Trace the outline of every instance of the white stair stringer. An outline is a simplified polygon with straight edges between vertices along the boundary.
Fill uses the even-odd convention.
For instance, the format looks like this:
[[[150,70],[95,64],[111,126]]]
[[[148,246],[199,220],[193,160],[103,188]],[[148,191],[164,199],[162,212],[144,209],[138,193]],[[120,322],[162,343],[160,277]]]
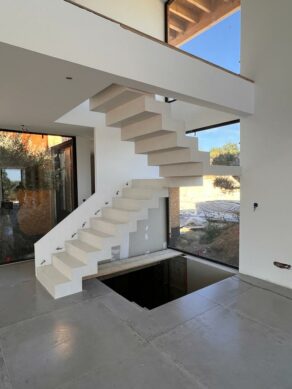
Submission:
[[[47,290],[54,298],[58,298],[77,293],[82,291],[82,278],[89,276],[98,274],[98,262],[112,259],[112,247],[121,246],[131,232],[137,232],[137,222],[140,220],[147,220],[149,209],[159,208],[159,199],[163,197],[168,197],[168,189],[164,188],[164,180],[135,180],[123,189],[121,195],[113,198],[112,205],[102,208],[99,216],[90,217],[90,227],[79,229],[75,237],[64,242],[64,250],[52,253],[52,261],[50,265],[37,266],[36,273],[37,278]]]

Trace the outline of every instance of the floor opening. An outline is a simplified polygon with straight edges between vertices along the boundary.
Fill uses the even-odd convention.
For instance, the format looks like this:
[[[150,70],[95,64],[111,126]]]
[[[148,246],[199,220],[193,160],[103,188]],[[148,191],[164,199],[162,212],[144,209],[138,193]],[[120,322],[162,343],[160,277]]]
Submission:
[[[190,293],[234,275],[233,273],[214,266],[205,264],[196,260],[188,258],[184,256],[170,258],[137,270],[134,269],[126,273],[103,279],[104,283],[116,292],[132,302],[134,302],[143,308],[152,309],[179,298]]]

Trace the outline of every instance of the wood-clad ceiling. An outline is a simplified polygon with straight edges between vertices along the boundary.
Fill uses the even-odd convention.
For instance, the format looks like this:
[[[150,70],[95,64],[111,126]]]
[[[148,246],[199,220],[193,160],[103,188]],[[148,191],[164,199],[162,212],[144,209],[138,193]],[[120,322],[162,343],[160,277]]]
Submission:
[[[168,43],[177,47],[210,27],[231,14],[240,9],[240,0],[174,0],[168,4]]]

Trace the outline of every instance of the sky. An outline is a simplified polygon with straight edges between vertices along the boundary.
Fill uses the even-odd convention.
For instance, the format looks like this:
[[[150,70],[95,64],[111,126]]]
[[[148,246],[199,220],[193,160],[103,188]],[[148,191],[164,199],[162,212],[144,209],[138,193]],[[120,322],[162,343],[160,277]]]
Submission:
[[[240,73],[240,10],[191,40],[180,47],[183,50],[223,67],[236,73]],[[213,147],[219,147],[227,143],[237,143],[239,146],[240,138],[240,124],[239,123],[221,127],[220,128],[197,132],[197,136],[199,139],[199,148],[204,151],[208,151]]]
[[[202,151],[210,151],[211,148],[216,147],[220,147],[227,143],[236,143],[240,148],[240,123],[229,125],[202,131],[197,132],[196,135],[199,140],[199,149]]]
[[[225,68],[234,72],[240,73],[240,11],[238,11],[201,34],[181,46],[181,49]]]
[[[19,169],[13,169],[7,168],[9,169],[3,169],[6,171],[8,178],[12,181],[19,181],[20,183],[21,179],[21,170]]]

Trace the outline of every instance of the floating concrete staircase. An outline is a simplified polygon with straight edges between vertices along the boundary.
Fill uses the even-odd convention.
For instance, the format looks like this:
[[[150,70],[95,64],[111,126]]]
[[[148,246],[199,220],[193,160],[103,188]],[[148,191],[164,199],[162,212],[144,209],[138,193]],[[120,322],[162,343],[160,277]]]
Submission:
[[[103,208],[98,216],[90,217],[90,228],[82,228],[74,235],[74,239],[66,241],[63,250],[53,253],[51,264],[44,264],[36,268],[36,274],[38,279],[55,299],[82,291],[82,277],[98,274],[98,262],[112,258],[112,248],[120,245],[129,234],[137,230],[137,221],[148,219],[148,209],[159,207],[159,197],[168,197],[168,187],[192,185],[199,185],[198,179],[205,175],[239,175],[239,167],[211,166],[209,154],[198,150],[198,139],[185,136],[185,122],[171,118],[171,105],[155,99],[155,96],[117,85],[112,85],[90,99],[90,107],[92,111],[104,112],[106,116],[106,122],[108,126],[121,127],[121,140],[135,142],[135,153],[147,155],[149,166],[159,166],[160,175],[163,179],[151,180],[133,180],[130,186],[123,188],[121,196],[115,197],[112,202],[112,206]]]
[[[90,275],[94,275],[98,273],[98,262],[110,259],[112,258],[112,247],[119,246],[126,235],[137,230],[137,222],[148,218],[148,210],[154,208],[159,208],[159,199],[168,196],[168,191],[164,186],[164,180],[133,180],[130,186],[125,187],[122,191],[121,195],[114,198],[112,202],[112,206],[105,207],[100,210],[100,216],[94,216],[90,218],[90,224],[89,228],[81,228],[73,239],[66,241],[64,251],[52,253],[52,264],[40,266],[36,269],[37,278],[47,290],[55,299],[76,293],[82,291],[82,278]]]
[[[186,136],[186,132],[185,123],[171,117],[171,104],[156,100],[154,95],[146,94],[140,91],[113,84],[94,96],[90,101],[90,110],[98,112],[104,112],[106,115],[106,125],[121,128],[121,140],[135,142],[135,152],[138,154],[146,154],[148,157],[148,164],[151,166],[159,166],[160,177],[172,178],[172,186],[174,186],[177,178],[180,178],[177,186],[181,186],[184,182],[183,178],[187,179],[187,185],[189,185],[189,177],[200,177],[204,175],[239,175],[240,170],[239,167],[215,166],[210,166],[210,157],[208,152],[198,151],[198,138]]]

